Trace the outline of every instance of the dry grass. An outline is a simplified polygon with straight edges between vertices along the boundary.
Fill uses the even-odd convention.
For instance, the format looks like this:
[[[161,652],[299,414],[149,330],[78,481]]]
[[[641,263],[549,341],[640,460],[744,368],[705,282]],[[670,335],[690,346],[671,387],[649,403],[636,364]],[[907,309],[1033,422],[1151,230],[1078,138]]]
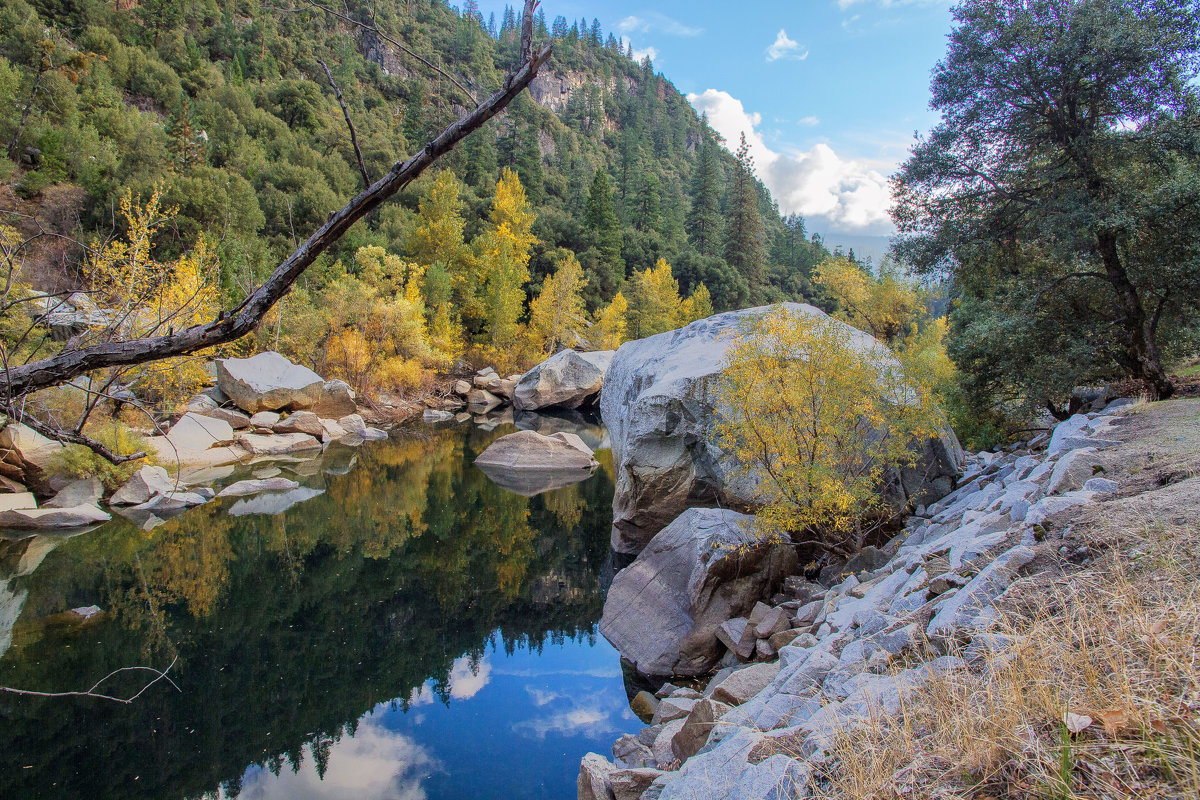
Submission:
[[[844,800],[896,798],[1057,798],[1200,798],[1200,594],[1195,577],[1200,566],[1200,528],[1125,519],[1119,536],[1084,535],[1094,550],[1111,547],[1088,568],[1071,574],[1041,575],[1017,584],[1001,615],[1002,631],[1019,639],[1008,652],[988,657],[982,671],[943,678],[910,699],[902,714],[841,735],[813,796]]]

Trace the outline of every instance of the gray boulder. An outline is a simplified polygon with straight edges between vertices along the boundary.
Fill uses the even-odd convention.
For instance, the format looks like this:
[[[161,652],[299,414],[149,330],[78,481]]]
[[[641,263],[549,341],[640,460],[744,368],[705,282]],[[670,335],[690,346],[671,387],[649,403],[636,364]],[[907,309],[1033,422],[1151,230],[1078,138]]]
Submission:
[[[110,499],[110,505],[139,505],[145,503],[155,495],[173,492],[178,488],[177,482],[171,478],[165,468],[158,466],[145,466],[138,469],[121,488],[116,491]]]
[[[104,493],[104,488],[101,482],[94,476],[70,482],[59,491],[54,497],[43,504],[43,508],[70,508],[85,505],[93,506],[98,504]]]
[[[581,761],[581,769],[577,784],[577,800],[611,800],[613,795],[610,785],[610,775],[617,769],[614,765],[601,755],[593,753],[587,753]]]
[[[307,409],[317,405],[325,393],[325,380],[308,368],[294,363],[277,352],[265,352],[246,359],[232,358],[216,361],[219,388],[239,407],[250,414],[289,408]]]
[[[698,675],[709,671],[725,650],[716,636],[719,626],[731,618],[747,614],[761,597],[769,596],[798,565],[794,548],[777,542],[756,527],[751,517],[723,509],[688,509],[656,536],[631,565],[617,574],[605,602],[600,631],[640,672],[651,675]]]
[[[599,465],[591,451],[577,436],[567,433],[557,433],[548,437],[531,431],[519,431],[497,439],[476,459],[475,464],[481,467],[493,467],[511,470],[590,470]]]
[[[325,428],[320,417],[310,411],[296,411],[284,419],[275,423],[272,429],[277,433],[304,433],[319,438],[325,434]]]
[[[0,527],[8,528],[48,530],[81,527],[110,520],[110,515],[94,505],[82,505],[68,508],[16,509],[0,512]]]
[[[357,409],[354,392],[346,382],[339,380],[331,380],[324,383],[321,395],[317,401],[309,410],[323,418],[338,419],[347,415],[356,413]]]
[[[572,409],[578,408],[593,400],[600,392],[605,374],[615,355],[614,351],[578,352],[568,349],[555,354],[523,375],[512,392],[513,405],[519,411],[556,407]]]
[[[761,500],[758,478],[740,473],[733,459],[716,446],[714,429],[720,415],[716,390],[728,349],[735,342],[738,325],[748,317],[767,313],[774,307],[760,307],[711,316],[680,329],[624,344],[616,353],[606,374],[600,405],[603,418],[610,433],[617,474],[614,502],[613,549],[623,553],[637,553],[655,534],[688,507],[703,504],[752,510]],[[953,433],[949,431],[927,443],[916,465],[892,477],[882,489],[895,507],[909,502],[927,504],[948,493],[964,456]],[[863,352],[880,359],[892,358],[884,346],[863,332],[851,329],[851,341]],[[795,317],[826,317],[813,306],[790,303],[783,306]]]

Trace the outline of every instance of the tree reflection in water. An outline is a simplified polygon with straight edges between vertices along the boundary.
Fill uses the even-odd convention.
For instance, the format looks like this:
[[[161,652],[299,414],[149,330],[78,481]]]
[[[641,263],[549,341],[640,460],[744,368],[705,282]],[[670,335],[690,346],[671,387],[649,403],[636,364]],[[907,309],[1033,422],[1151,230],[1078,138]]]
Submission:
[[[26,575],[17,566],[48,546],[42,538],[0,542],[0,607],[0,625],[11,628],[11,645],[0,660],[0,684],[47,691],[81,688],[117,667],[138,664],[164,666],[179,656],[173,675],[182,692],[162,686],[128,707],[99,701],[0,696],[0,797],[191,798],[219,791],[234,796],[249,765],[298,773],[306,753],[319,779],[325,774],[331,749],[373,708],[448,699],[491,642],[502,641],[507,652],[594,635],[604,598],[598,580],[610,533],[612,485],[611,457],[588,481],[530,498],[502,491],[471,465],[476,455],[508,427],[492,432],[425,429],[360,451],[357,466],[299,479],[325,492],[276,516],[230,516],[231,501],[210,502],[147,532],[122,519],[62,542]],[[83,624],[65,610],[94,604],[106,612]],[[377,732],[353,745],[367,755],[371,745],[402,740]]]

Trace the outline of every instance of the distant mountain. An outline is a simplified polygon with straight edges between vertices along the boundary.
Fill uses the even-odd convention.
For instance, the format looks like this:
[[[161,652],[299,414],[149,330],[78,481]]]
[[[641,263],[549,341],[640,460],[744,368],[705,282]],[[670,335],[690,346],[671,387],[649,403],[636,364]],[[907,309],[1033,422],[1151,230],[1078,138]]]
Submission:
[[[377,176],[452,121],[497,84],[518,55],[518,18],[511,8],[498,19],[484,20],[471,0],[460,10],[440,0],[348,0],[329,13],[305,2],[260,3],[249,0],[0,0],[0,105],[20,111],[0,118],[0,141],[13,143],[0,174],[10,189],[8,205],[29,204],[53,231],[85,237],[111,232],[118,198],[127,190],[143,194],[162,184],[180,216],[165,249],[188,248],[202,232],[219,242],[224,288],[231,299],[269,271],[303,237],[363,186],[348,131],[322,62],[343,94],[370,175]],[[561,247],[577,253],[589,277],[589,306],[608,301],[625,277],[664,258],[671,263],[685,295],[703,280],[719,309],[772,300],[815,297],[808,275],[828,250],[812,242],[799,217],[782,220],[767,190],[755,180],[751,194],[737,193],[739,164],[671,82],[592,22],[538,17],[537,37],[555,42],[554,58],[525,96],[438,165],[462,178],[469,236],[481,229],[500,169],[517,171],[538,213],[531,293],[553,266]],[[343,258],[368,243],[405,255],[423,179],[352,232],[333,255]],[[602,230],[588,206],[597,190],[597,169],[606,177],[620,234]],[[40,249],[31,270],[47,281],[81,257],[58,246]]]

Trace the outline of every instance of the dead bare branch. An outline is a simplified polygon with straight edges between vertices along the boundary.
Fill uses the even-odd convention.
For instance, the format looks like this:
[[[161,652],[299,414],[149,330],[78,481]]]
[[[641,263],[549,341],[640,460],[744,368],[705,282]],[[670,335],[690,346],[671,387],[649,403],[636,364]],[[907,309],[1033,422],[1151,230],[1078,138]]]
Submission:
[[[0,387],[1,395],[14,399],[34,391],[64,383],[81,374],[105,368],[138,364],[193,352],[233,341],[251,332],[321,253],[338,241],[351,226],[421,175],[429,166],[506,107],[532,81],[553,51],[549,45],[526,57],[520,66],[508,75],[496,92],[446,129],[407,160],[396,164],[382,177],[338,210],[274,270],[267,280],[245,298],[239,306],[212,321],[163,335],[94,344],[10,368]],[[524,28],[531,29],[537,0],[525,0]],[[532,30],[522,37],[532,42]]]
[[[335,97],[342,111],[348,129],[359,169],[365,186],[369,187],[372,182],[367,171],[358,141],[356,130],[344,100],[340,89],[335,81],[332,73],[324,60],[316,59],[326,74],[329,84],[335,93]]]
[[[18,689],[4,686],[0,686],[0,692],[23,696],[32,696],[52,698],[69,697],[91,697],[128,705],[132,703],[159,681],[164,680],[181,693],[179,686],[169,678],[168,674],[178,661],[178,655],[165,670],[160,671],[146,666],[125,667],[115,670],[102,678],[86,691],[46,692]],[[124,672],[147,671],[155,674],[155,677],[146,684],[135,694],[127,698],[118,697],[95,692],[99,687],[111,678]]]

